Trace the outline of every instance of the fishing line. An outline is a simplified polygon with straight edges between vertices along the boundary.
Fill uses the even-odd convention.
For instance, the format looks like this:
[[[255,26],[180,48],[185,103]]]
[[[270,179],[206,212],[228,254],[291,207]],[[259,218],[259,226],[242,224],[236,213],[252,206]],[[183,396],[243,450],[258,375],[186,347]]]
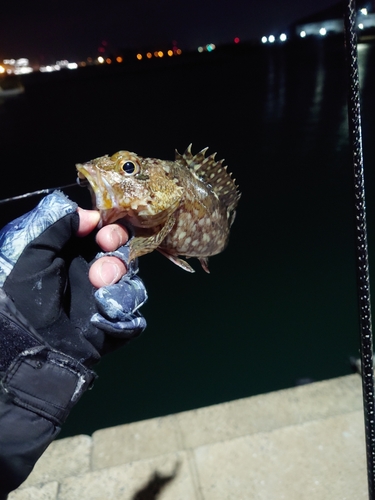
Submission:
[[[51,188],[47,188],[39,190],[8,198],[0,200],[0,205],[13,201],[28,198],[33,196],[40,195],[49,194],[57,190],[62,190],[68,188],[79,186],[80,187],[85,187],[88,185],[88,181],[86,180],[77,179],[77,183],[68,184],[63,186]]]
[[[354,194],[355,216],[358,300],[359,306],[360,344],[363,400],[364,412],[369,499],[375,500],[375,412],[373,358],[373,347],[368,254],[365,191],[362,140],[358,64],[356,25],[356,5],[355,0],[349,0],[345,12],[345,30],[346,52],[348,71],[348,111],[349,133],[352,151],[352,157],[354,181]]]

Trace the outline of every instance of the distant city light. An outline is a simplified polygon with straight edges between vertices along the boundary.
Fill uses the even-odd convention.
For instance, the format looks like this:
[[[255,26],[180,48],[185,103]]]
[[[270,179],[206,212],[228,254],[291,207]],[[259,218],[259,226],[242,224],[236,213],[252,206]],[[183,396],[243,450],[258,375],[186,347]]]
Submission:
[[[28,66],[29,64],[29,60],[26,58],[21,58],[17,60],[16,59],[15,65],[19,67],[24,66]]]
[[[33,72],[33,69],[30,67],[22,67],[20,68],[15,68],[13,72],[14,74],[18,75],[27,74]]]
[[[26,58],[21,58],[17,59],[4,59],[3,62],[4,65],[8,67],[1,72],[7,72],[5,73],[10,74],[21,75],[31,73],[33,70],[33,68],[29,66],[29,60]]]
[[[56,61],[55,65],[53,66],[53,70],[56,71],[60,70],[61,68],[74,69],[78,68],[78,64],[76,63],[69,63],[69,61],[67,60],[59,60],[61,61]]]
[[[5,73],[20,75],[29,73],[33,71],[51,72],[69,69],[75,69],[81,66],[95,64],[102,64],[123,63],[123,57],[119,56],[108,57],[110,53],[108,43],[104,39],[99,45],[97,54],[97,58],[87,58],[86,62],[73,63],[66,60],[56,61],[56,63],[38,67],[39,66],[31,67],[27,58],[11,59],[7,59],[0,63],[0,75]],[[299,26],[304,29],[298,32],[301,38],[317,36],[329,36],[334,33],[339,32],[339,28],[335,25],[336,20],[326,20],[320,23],[311,23]],[[155,50],[155,45],[150,52],[138,52],[134,51],[132,57],[136,57],[139,60],[155,58],[172,57],[176,55],[181,55],[182,51],[177,45],[177,41],[173,41],[168,50]],[[371,26],[375,26],[375,22],[373,18],[374,14],[368,12],[367,8],[362,8],[357,12],[359,15],[359,21],[357,25],[357,30],[364,30]],[[275,35],[262,36],[261,40],[262,44],[276,44],[287,41],[291,35],[289,32],[279,32]],[[209,43],[201,46],[197,47],[198,53],[211,52],[217,48],[214,43]],[[232,38],[234,44],[239,44],[241,39],[237,36]],[[368,16],[365,20],[363,16]]]
[[[367,8],[363,8],[361,9],[360,10],[360,11],[363,15],[367,15],[368,13]]]
[[[39,69],[40,72],[53,72],[55,69],[51,66],[47,65],[49,66],[41,66]]]

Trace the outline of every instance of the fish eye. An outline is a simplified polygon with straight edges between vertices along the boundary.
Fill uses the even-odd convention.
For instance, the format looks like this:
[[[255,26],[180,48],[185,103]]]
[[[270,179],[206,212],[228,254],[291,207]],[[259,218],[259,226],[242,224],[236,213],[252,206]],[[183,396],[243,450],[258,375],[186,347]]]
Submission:
[[[139,166],[134,163],[135,162],[130,161],[126,161],[122,166],[122,168],[125,173],[129,175],[131,175],[135,174],[139,172]]]

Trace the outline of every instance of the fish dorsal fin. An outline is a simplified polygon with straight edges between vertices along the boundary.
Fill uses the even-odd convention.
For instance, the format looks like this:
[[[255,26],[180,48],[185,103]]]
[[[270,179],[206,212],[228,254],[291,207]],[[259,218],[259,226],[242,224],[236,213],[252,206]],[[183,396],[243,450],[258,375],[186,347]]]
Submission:
[[[206,183],[210,185],[216,194],[227,209],[228,215],[233,213],[237,205],[241,195],[238,187],[235,183],[235,179],[232,179],[231,174],[227,170],[227,166],[223,166],[224,160],[215,161],[216,152],[206,157],[205,154],[208,148],[205,148],[195,155],[191,154],[191,143],[182,155],[176,150],[176,161],[182,162],[192,171]]]

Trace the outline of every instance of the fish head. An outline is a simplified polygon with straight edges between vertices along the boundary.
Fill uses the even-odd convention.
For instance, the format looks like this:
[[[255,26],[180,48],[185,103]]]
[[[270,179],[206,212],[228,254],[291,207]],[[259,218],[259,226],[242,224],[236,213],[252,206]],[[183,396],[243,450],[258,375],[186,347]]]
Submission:
[[[94,208],[99,210],[101,217],[101,227],[120,219],[124,219],[134,227],[153,227],[164,223],[177,208],[182,197],[183,191],[170,174],[169,162],[150,158],[143,158],[129,151],[120,151],[111,156],[106,155],[83,164],[77,164],[78,180],[87,179],[92,194]]]

